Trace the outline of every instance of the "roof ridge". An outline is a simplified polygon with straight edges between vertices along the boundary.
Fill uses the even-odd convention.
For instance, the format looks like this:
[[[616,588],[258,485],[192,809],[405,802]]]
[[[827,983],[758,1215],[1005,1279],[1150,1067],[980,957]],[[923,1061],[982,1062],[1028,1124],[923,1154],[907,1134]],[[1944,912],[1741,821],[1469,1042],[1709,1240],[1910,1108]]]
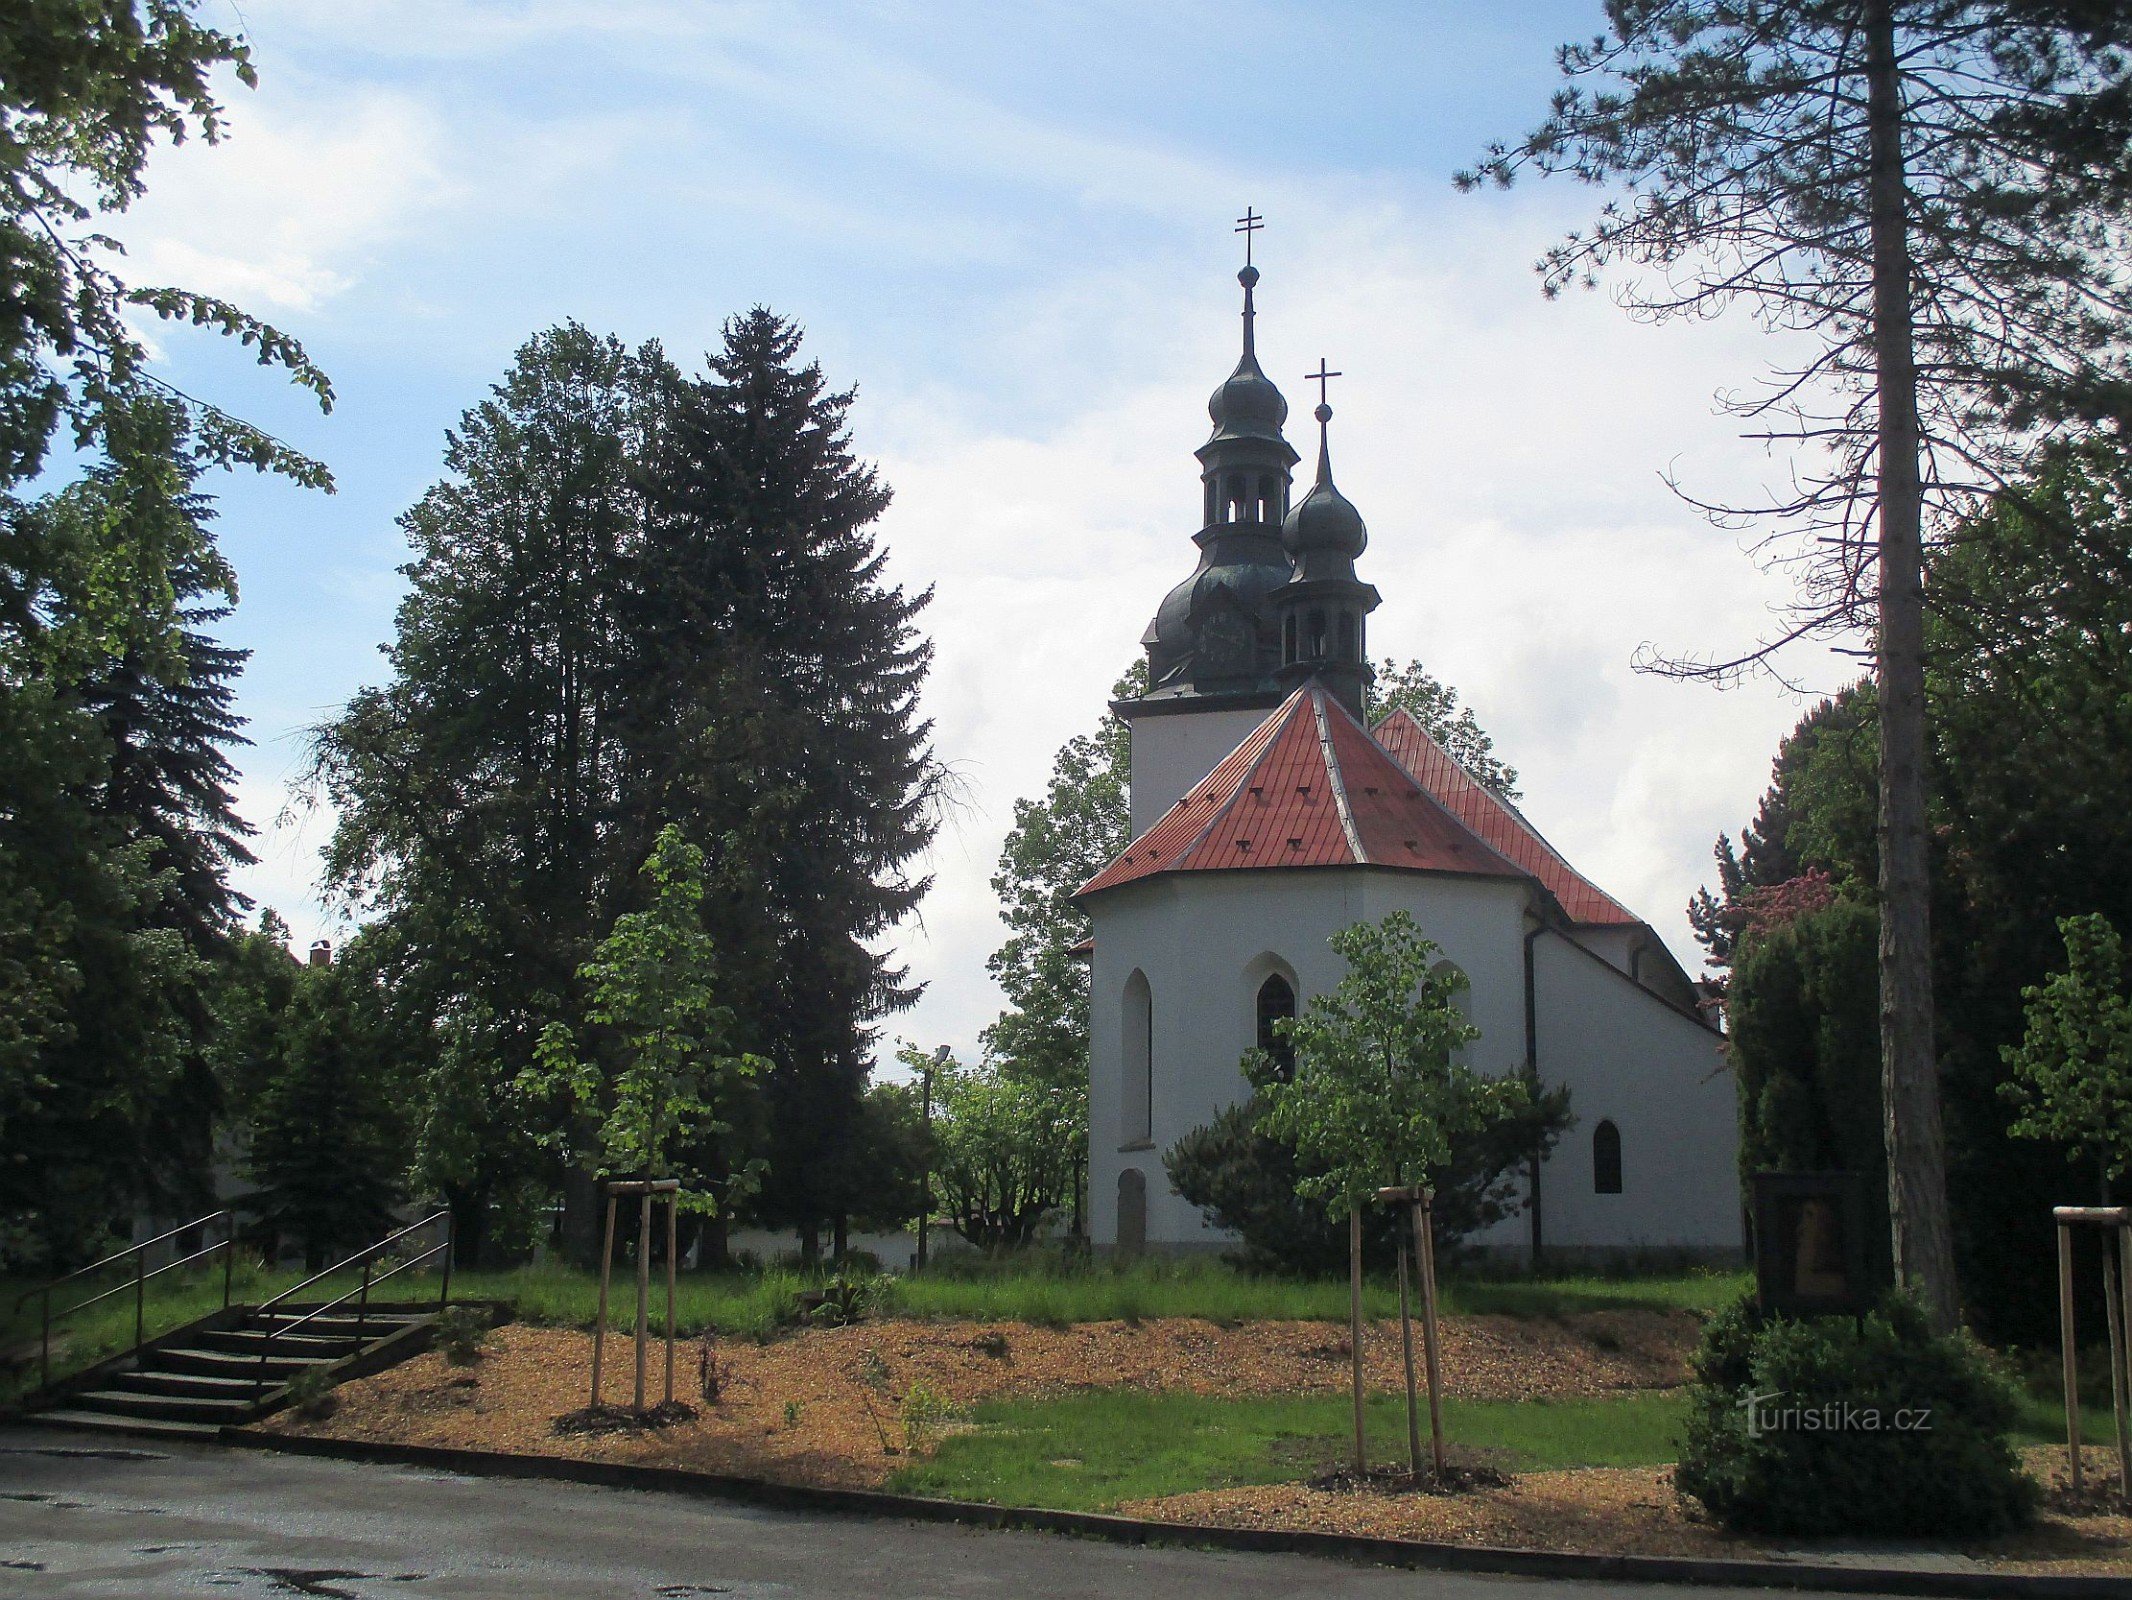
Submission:
[[[1320,689],[1312,697],[1321,758],[1327,771],[1328,781],[1349,849],[1358,864],[1368,864],[1368,857],[1355,822],[1337,755],[1333,747],[1331,732],[1324,706],[1325,696]]]

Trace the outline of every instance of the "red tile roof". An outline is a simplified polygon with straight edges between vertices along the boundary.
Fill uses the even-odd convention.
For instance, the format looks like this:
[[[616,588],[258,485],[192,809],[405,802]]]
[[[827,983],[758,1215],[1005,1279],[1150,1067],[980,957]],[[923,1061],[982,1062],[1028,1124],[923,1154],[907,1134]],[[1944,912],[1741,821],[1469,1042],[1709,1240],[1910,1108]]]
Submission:
[[[1423,789],[1495,850],[1538,879],[1553,893],[1573,923],[1584,925],[1636,925],[1642,920],[1569,866],[1517,809],[1479,784],[1459,766],[1410,713],[1401,708],[1379,722],[1374,730],[1375,741],[1392,755]]]
[[[1083,896],[1163,872],[1366,865],[1518,878],[1527,875],[1427,792],[1339,701],[1314,682],[1301,688],[1116,860],[1076,893]]]

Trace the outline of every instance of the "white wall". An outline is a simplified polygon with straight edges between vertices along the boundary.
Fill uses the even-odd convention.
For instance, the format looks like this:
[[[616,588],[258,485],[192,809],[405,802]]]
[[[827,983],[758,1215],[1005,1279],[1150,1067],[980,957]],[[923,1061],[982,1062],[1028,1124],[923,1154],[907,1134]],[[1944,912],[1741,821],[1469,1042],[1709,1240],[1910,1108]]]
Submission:
[[[1131,750],[1131,830],[1135,839],[1161,819],[1188,791],[1243,742],[1277,708],[1271,706],[1254,709],[1217,710],[1163,714],[1141,713],[1132,719]]]
[[[1114,1241],[1118,1173],[1130,1164],[1148,1181],[1148,1242],[1170,1248],[1226,1245],[1231,1238],[1171,1191],[1161,1165],[1162,1151],[1250,1092],[1238,1062],[1254,1042],[1256,988],[1273,969],[1291,977],[1300,1007],[1337,984],[1346,969],[1328,942],[1339,930],[1404,908],[1470,979],[1471,1019],[1483,1035],[1468,1051],[1477,1070],[1517,1071],[1524,1055],[1522,934],[1526,887],[1519,881],[1351,868],[1168,873],[1099,895],[1090,905],[1095,937],[1091,993],[1092,1075],[1089,1211],[1091,1238],[1101,1247]],[[1154,1010],[1152,1138],[1142,1147],[1122,1149],[1125,983],[1136,968],[1150,983]]]
[[[1550,933],[1534,943],[1539,1071],[1543,1082],[1568,1084],[1576,1122],[1542,1170],[1543,1242],[1547,1248],[1731,1250],[1742,1246],[1736,1087],[1718,1036],[1567,939]],[[1591,1134],[1602,1118],[1614,1120],[1622,1139],[1623,1193],[1595,1194]]]

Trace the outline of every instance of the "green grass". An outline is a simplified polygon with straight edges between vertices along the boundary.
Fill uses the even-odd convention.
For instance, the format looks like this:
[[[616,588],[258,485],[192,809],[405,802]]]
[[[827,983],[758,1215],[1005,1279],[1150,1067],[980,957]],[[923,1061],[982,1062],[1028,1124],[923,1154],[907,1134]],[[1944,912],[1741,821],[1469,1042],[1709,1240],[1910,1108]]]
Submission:
[[[1127,1500],[1233,1486],[1293,1481],[1342,1462],[1350,1425],[1349,1401],[1339,1396],[1236,1400],[1112,1390],[1051,1400],[989,1403],[971,1413],[974,1430],[945,1437],[932,1457],[901,1468],[889,1485],[898,1491],[1056,1509],[1103,1510]],[[1478,1456],[1511,1471],[1532,1471],[1579,1466],[1632,1466],[1669,1462],[1687,1408],[1684,1395],[1670,1393],[1573,1400],[1512,1402],[1450,1401],[1445,1406],[1446,1431],[1462,1456]],[[1373,1460],[1405,1459],[1404,1399],[1379,1396],[1369,1402],[1367,1414]]]

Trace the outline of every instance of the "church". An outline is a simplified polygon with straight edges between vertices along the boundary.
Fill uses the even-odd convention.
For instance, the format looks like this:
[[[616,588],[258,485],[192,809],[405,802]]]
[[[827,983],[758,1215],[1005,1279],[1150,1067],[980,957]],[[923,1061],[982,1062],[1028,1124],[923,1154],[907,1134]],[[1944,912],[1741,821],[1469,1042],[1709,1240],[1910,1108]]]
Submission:
[[[1291,500],[1298,454],[1284,434],[1288,404],[1255,355],[1255,266],[1243,268],[1242,359],[1209,400],[1213,433],[1198,450],[1203,511],[1195,570],[1162,599],[1144,635],[1148,691],[1113,707],[1131,728],[1131,844],[1076,894],[1092,921],[1089,1229],[1099,1252],[1221,1250],[1234,1240],[1168,1187],[1162,1152],[1250,1092],[1240,1058],[1345,972],[1327,941],[1342,928],[1404,910],[1468,979],[1469,1065],[1569,1087],[1574,1126],[1523,1181],[1526,1207],[1471,1243],[1499,1260],[1594,1264],[1646,1252],[1736,1263],[1742,1242],[1734,1081],[1696,987],[1649,925],[1572,868],[1514,807],[1471,779],[1407,712],[1367,722],[1368,620],[1380,595],[1356,570],[1368,542],[1363,516],[1333,483],[1321,362],[1316,475],[1306,495]]]

